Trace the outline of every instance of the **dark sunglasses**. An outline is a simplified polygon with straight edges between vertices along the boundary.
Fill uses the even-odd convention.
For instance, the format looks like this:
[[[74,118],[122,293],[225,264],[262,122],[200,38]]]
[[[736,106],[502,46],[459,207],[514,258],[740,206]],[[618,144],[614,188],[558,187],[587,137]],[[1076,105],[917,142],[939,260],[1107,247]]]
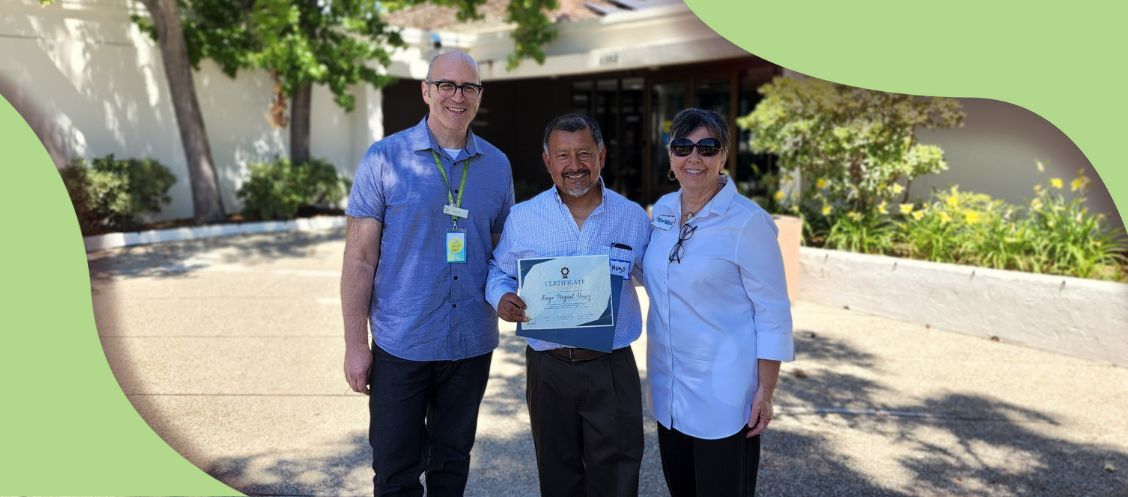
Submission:
[[[688,157],[696,146],[699,155],[705,157],[711,157],[717,155],[721,150],[718,140],[711,138],[705,138],[695,143],[687,138],[679,138],[672,141],[669,147],[672,153],[678,157]]]
[[[680,264],[685,249],[684,248],[683,243],[691,237],[696,230],[696,226],[688,224],[682,225],[679,235],[679,238],[675,245],[673,246],[668,258],[668,262],[675,262]]]

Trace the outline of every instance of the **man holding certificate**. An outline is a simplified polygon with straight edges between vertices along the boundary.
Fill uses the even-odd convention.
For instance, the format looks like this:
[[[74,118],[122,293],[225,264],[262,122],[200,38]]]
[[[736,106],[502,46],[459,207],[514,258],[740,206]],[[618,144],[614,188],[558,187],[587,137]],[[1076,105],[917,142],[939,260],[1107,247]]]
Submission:
[[[520,323],[524,334],[549,337],[556,341],[527,338],[527,398],[542,496],[637,496],[643,444],[640,380],[630,345],[641,333],[641,312],[631,278],[641,281],[641,262],[649,237],[649,219],[639,205],[604,187],[600,174],[606,155],[599,127],[590,117],[572,114],[554,118],[545,129],[542,158],[555,186],[512,208],[490,266],[485,296],[503,320]]]

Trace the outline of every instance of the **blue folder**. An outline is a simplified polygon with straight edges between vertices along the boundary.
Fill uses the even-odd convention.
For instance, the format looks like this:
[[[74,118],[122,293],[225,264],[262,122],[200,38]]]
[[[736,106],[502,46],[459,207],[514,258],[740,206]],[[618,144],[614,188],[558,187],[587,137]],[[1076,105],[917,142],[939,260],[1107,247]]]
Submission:
[[[557,343],[562,345],[606,352],[612,352],[615,330],[615,325],[579,328],[561,329],[548,329],[524,330],[521,323],[517,323],[517,335],[524,337]],[[617,318],[624,280],[623,276],[611,275],[611,308],[608,312]]]

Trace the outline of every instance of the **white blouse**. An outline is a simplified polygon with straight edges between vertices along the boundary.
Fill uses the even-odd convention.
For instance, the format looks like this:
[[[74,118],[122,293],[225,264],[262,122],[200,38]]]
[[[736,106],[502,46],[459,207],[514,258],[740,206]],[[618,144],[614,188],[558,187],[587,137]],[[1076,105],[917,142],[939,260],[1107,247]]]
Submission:
[[[794,360],[791,314],[781,254],[777,242],[777,229],[770,215],[753,201],[737,193],[732,179],[687,223],[697,228],[682,244],[681,263],[668,261],[680,232],[680,191],[663,196],[653,207],[653,229],[643,265],[650,304],[647,322],[647,366],[653,413],[659,423],[700,439],[719,439],[734,435],[747,423],[758,382],[757,359],[788,361]]]

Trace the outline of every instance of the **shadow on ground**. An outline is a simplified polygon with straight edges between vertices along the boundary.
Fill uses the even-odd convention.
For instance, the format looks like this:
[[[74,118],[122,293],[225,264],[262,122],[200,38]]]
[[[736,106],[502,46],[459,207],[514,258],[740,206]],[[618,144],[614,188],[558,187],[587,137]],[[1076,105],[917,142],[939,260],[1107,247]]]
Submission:
[[[204,253],[216,253],[220,255],[214,262],[253,265],[255,261],[267,261],[283,257],[304,257],[310,255],[318,244],[344,239],[344,228],[311,232],[282,232],[199,239],[180,242],[128,247],[92,253],[88,255],[91,280],[98,281],[117,276],[135,276],[159,278],[184,276],[205,267],[202,263],[192,262],[192,258]]]
[[[762,495],[781,496],[1107,496],[1128,497],[1128,454],[1115,448],[1062,440],[1059,422],[1052,415],[981,395],[953,393],[912,403],[888,404],[880,400],[891,393],[884,384],[829,369],[800,377],[788,377],[776,403],[800,412],[806,407],[811,414],[798,414],[799,426],[822,424],[818,429],[795,429],[793,423],[775,425],[766,436],[758,489]],[[796,339],[801,361],[861,366],[892,375],[896,371],[880,371],[879,358],[840,341],[797,330]],[[823,435],[829,426],[880,436],[877,442],[898,447],[894,452],[879,446],[845,449],[831,444]],[[892,465],[905,475],[901,480],[912,482],[909,489],[893,489],[859,471],[859,467]],[[848,408],[838,412],[820,412],[819,407]],[[894,460],[880,460],[885,453],[900,454]]]

